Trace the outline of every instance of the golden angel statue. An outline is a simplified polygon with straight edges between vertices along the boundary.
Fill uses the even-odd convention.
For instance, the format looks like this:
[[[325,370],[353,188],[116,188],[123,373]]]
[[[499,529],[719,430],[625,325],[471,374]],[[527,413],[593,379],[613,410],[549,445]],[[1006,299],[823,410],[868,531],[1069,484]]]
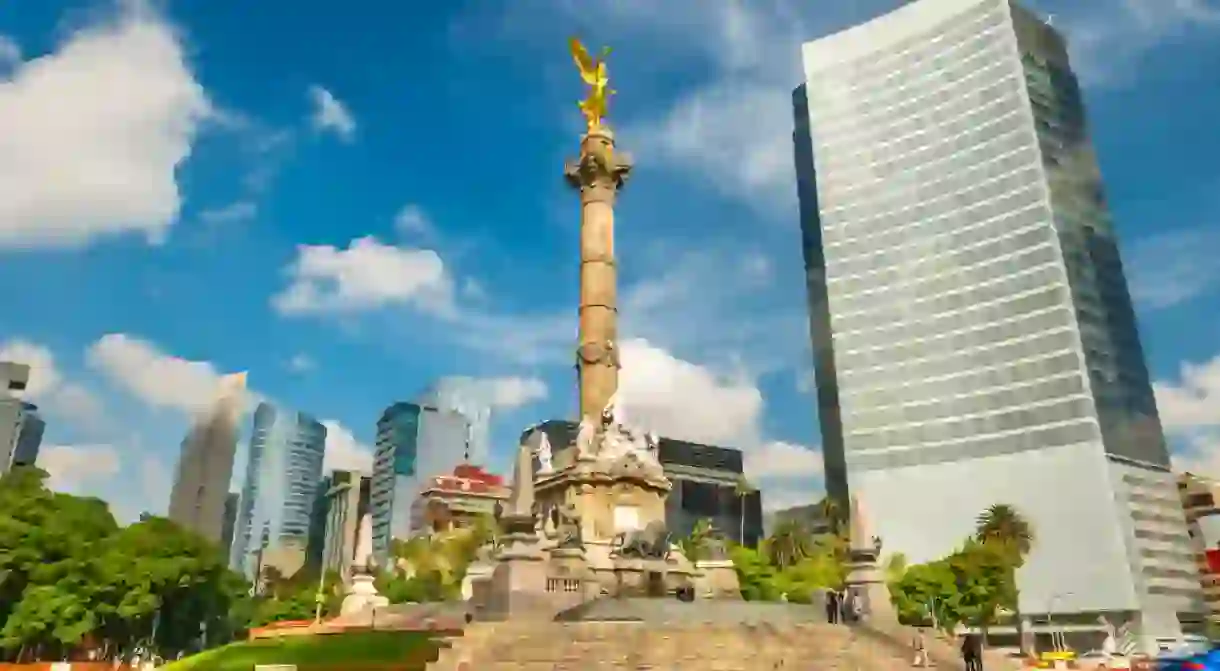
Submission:
[[[572,37],[569,41],[569,47],[582,79],[590,87],[587,97],[579,103],[579,107],[586,120],[588,131],[593,132],[602,126],[602,120],[607,116],[608,100],[615,92],[608,88],[609,78],[606,59],[610,52],[609,48],[604,48],[600,58],[593,58],[579,39]]]

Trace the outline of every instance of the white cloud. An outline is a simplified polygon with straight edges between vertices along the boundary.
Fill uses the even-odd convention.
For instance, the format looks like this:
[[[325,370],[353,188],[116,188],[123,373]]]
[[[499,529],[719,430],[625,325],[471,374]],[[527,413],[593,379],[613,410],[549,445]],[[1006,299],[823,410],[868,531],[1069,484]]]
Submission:
[[[311,122],[315,130],[322,132],[331,131],[345,141],[350,141],[354,136],[357,126],[354,118],[347,107],[328,90],[320,86],[314,85],[309,88],[308,94],[313,106]]]
[[[242,200],[220,207],[206,209],[200,212],[199,217],[202,222],[209,224],[221,224],[251,220],[257,213],[257,205],[252,201]]]
[[[621,344],[623,368],[620,379],[621,402],[629,423],[654,431],[664,436],[742,449],[747,477],[763,491],[764,505],[769,509],[812,502],[822,481],[822,460],[819,452],[794,443],[764,439],[762,425],[764,400],[761,392],[753,381],[740,376],[720,374],[710,368],[680,359],[642,339],[632,339]]]
[[[77,383],[66,380],[56,361],[53,353],[49,348],[26,340],[15,339],[0,344],[0,360],[24,364],[30,366],[30,377],[23,396],[40,404],[44,413],[48,411],[86,427],[98,427],[103,421],[105,413],[101,400],[85,387]]]
[[[361,443],[357,440],[352,432],[334,420],[324,420],[323,425],[327,428],[327,433],[323,471],[342,470],[356,471],[364,473],[371,473],[373,464],[373,449],[369,446]]]
[[[746,453],[745,458],[745,469],[750,476],[762,480],[780,478],[820,476],[823,474],[823,462],[821,453],[804,446],[782,441],[769,441]]]
[[[1076,3],[1063,0],[1041,0],[1037,5],[1054,15],[1054,24],[1067,36],[1074,68],[1087,84],[1103,86],[1120,86],[1131,82],[1147,54],[1190,31],[1200,29],[1212,32],[1220,29],[1220,9],[1209,4],[1210,0],[1118,0],[1111,2]]]
[[[1135,242],[1126,258],[1130,276],[1130,290],[1135,301],[1144,307],[1154,309],[1166,308],[1185,303],[1213,289],[1220,284],[1220,268],[1212,258],[1215,249],[1220,249],[1220,231],[1212,228],[1198,228],[1160,235]]]
[[[769,257],[738,244],[731,249],[676,250],[663,247],[657,249],[659,261],[648,255],[636,262],[642,265],[653,263],[661,270],[623,288],[620,295],[620,332],[624,339],[639,338],[689,359],[702,360],[729,355],[754,373],[791,367],[796,362],[809,362],[808,318],[805,312],[802,287],[793,277],[785,287],[769,286],[774,272]]]
[[[141,498],[144,503],[143,510],[132,512],[131,517],[136,518],[142,512],[151,512],[164,514],[169,500],[173,482],[173,471],[157,458],[150,456],[146,456],[141,460],[139,477],[141,488]]]
[[[623,104],[612,111],[612,122],[619,124],[624,144],[649,163],[659,162],[706,181],[725,194],[788,223],[795,203],[791,141],[793,126],[791,92],[803,79],[799,62],[801,42],[821,37],[896,8],[895,0],[859,0],[843,3],[812,3],[789,0],[726,0],[710,3],[693,0],[561,0],[545,3],[516,1],[498,24],[517,42],[524,37],[551,44],[559,40],[557,24],[566,32],[574,25],[588,27],[600,43],[612,44],[618,49],[610,64],[612,81],[620,81]],[[1138,71],[1143,56],[1193,28],[1220,28],[1220,11],[1208,0],[1112,0],[1106,1],[1042,0],[1036,4],[1056,14],[1056,24],[1067,31],[1076,65],[1089,83],[1109,84]],[[656,68],[700,74],[691,85],[661,105],[651,104],[637,108],[659,111],[632,117],[631,91],[649,88],[629,85],[633,80],[655,77]],[[564,13],[564,21],[539,23],[535,18],[540,7]],[[633,59],[640,52],[650,56]]]
[[[26,396],[36,399],[47,395],[59,386],[62,376],[56,365],[53,354],[49,348],[23,340],[11,340],[0,344],[0,361],[5,361],[24,364],[30,367],[29,378],[25,392]]]
[[[644,120],[624,127],[623,134],[639,144],[641,153],[651,152],[674,167],[705,179],[725,195],[750,203],[770,212],[793,212],[796,200],[795,179],[792,164],[792,130],[791,93],[795,79],[784,78],[779,82],[735,76],[697,89],[683,96],[661,117]]]
[[[168,408],[193,414],[208,407],[216,400],[220,387],[221,375],[211,363],[184,359],[164,353],[151,343],[126,334],[107,334],[91,345],[86,354],[88,364],[105,375],[122,389],[153,407]]]
[[[188,157],[201,125],[213,112],[205,91],[195,79],[174,30],[140,1],[122,3],[121,15],[77,30],[52,54],[20,63],[8,78],[0,78],[0,247],[61,247],[81,245],[97,237],[138,231],[154,242],[162,240],[180,212],[182,198],[174,173]]]
[[[633,339],[621,343],[622,370],[620,380],[621,403],[630,420],[667,436],[712,444],[738,447],[744,442],[757,442],[758,423],[763,407],[763,395],[751,381],[719,375],[704,367],[680,359],[642,339]]]
[[[1154,386],[1158,409],[1163,425],[1168,432],[1181,432],[1204,428],[1220,427],[1220,354],[1203,364],[1183,363],[1180,370],[1179,380],[1173,382],[1157,381]]]
[[[287,364],[290,371],[298,373],[303,373],[311,371],[316,368],[316,362],[311,358],[304,354],[298,353],[291,358]]]
[[[10,37],[0,34],[0,68],[6,69],[10,66],[22,62],[20,45]]]
[[[547,398],[548,391],[545,383],[536,378],[506,377],[484,379],[483,383],[490,387],[491,406],[508,409],[518,407]]]
[[[430,219],[419,205],[409,204],[401,209],[395,217],[395,228],[398,233],[405,236],[414,235],[421,235],[428,236],[434,234],[434,228]]]
[[[282,315],[348,312],[412,303],[430,312],[442,313],[451,312],[453,305],[454,284],[440,256],[433,250],[415,249],[383,244],[371,236],[353,239],[346,250],[328,245],[299,245],[297,257],[288,270],[292,282],[283,292],[273,297],[272,304]]]
[[[452,395],[489,408],[506,409],[515,409],[545,399],[548,393],[547,385],[538,378],[509,376],[481,378],[453,376],[437,381],[436,388],[439,392]]]
[[[48,445],[41,449],[38,458],[38,465],[50,474],[49,486],[56,491],[76,491],[83,485],[94,481],[107,479],[117,474],[120,469],[120,458],[116,449],[109,445]]]

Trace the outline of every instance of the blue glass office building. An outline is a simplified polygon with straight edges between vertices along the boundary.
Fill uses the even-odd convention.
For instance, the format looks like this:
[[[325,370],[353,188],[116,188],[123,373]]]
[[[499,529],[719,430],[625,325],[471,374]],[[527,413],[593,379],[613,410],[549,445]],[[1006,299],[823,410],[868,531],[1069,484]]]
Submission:
[[[426,478],[449,473],[465,459],[469,447],[470,421],[460,412],[423,403],[397,402],[386,409],[378,422],[375,459],[370,491],[370,499],[374,556],[380,561],[386,560],[392,538],[409,538],[412,534],[410,508]]]
[[[261,403],[255,411],[246,471],[235,527],[230,564],[250,578],[254,577],[267,552],[291,544],[304,549],[308,543],[312,514],[322,470],[327,431],[323,425],[311,416],[301,413],[283,411],[268,403]]]
[[[421,411],[420,405],[401,402],[388,406],[377,423],[376,448],[373,473],[370,488],[370,503],[372,520],[373,552],[380,562],[388,556],[391,538],[405,535],[408,530],[403,525],[409,524],[407,512],[410,502],[411,488],[417,480],[416,473],[417,443]]]
[[[45,421],[41,418],[36,405],[26,402],[22,403],[20,427],[13,453],[12,466],[22,465],[31,466],[36,463],[45,429]]]

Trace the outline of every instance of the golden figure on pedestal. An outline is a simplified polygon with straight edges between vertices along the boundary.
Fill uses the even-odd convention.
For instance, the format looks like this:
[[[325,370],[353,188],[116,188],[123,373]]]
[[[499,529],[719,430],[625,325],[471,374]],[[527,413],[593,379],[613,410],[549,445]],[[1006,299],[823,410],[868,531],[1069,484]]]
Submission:
[[[586,120],[588,132],[593,133],[603,128],[602,120],[607,116],[609,98],[616,92],[608,88],[609,78],[606,60],[611,50],[606,46],[598,58],[593,58],[579,39],[572,37],[569,41],[569,47],[582,79],[589,88],[588,96],[577,104]]]

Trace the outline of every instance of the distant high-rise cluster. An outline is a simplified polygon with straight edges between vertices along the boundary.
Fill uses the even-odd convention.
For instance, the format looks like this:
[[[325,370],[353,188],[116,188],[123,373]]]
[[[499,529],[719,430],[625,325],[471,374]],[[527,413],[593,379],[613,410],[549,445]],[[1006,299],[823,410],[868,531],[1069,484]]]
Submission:
[[[232,398],[244,395],[244,378],[228,378],[218,402],[195,423],[182,446],[170,506],[170,518],[218,542],[228,554],[231,566],[253,579],[271,568],[286,576],[306,565],[318,565],[345,573],[353,561],[360,518],[371,516],[375,552],[383,560],[393,538],[404,538],[423,531],[418,520],[412,521],[412,509],[434,477],[452,475],[459,466],[487,458],[490,447],[490,410],[458,384],[436,383],[412,402],[396,402],[386,408],[377,424],[375,465],[370,473],[343,471],[323,473],[327,428],[308,414],[283,410],[268,402],[260,403],[253,413],[244,477],[238,494],[228,492],[237,442],[241,408]]]
[[[1132,624],[1145,649],[1201,626],[1200,592],[1193,554],[1153,394],[1081,96],[1063,38],[1054,28],[1009,0],[915,0],[875,20],[803,45],[805,83],[795,91],[795,149],[827,489],[845,508],[849,494],[863,499],[887,548],[918,562],[946,555],[971,533],[979,513],[995,503],[1012,504],[1031,522],[1038,539],[1019,574],[1020,612],[1033,622],[1059,617]]]

